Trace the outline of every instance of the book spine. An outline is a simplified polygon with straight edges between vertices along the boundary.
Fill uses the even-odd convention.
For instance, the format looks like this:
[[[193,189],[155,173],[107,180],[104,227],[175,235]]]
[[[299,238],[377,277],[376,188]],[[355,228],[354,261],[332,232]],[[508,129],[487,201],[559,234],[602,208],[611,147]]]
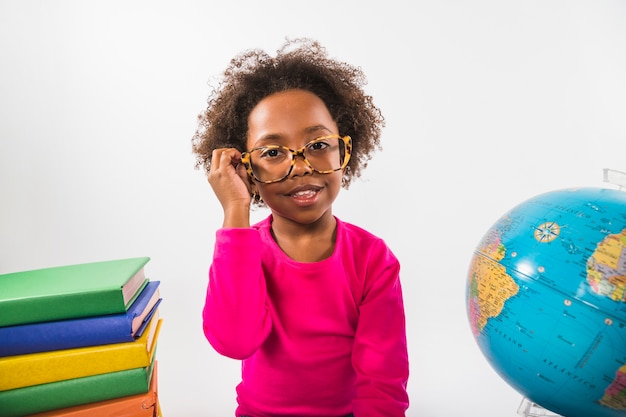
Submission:
[[[126,309],[122,297],[121,288],[89,293],[75,293],[53,296],[24,298],[4,301],[0,302],[0,327],[32,323],[53,321],[76,318],[125,313]]]
[[[133,334],[133,320],[143,312],[152,296],[157,291],[160,281],[149,282],[136,302],[126,314],[117,314],[47,322],[26,324],[6,327],[0,327],[0,357],[69,349],[92,346],[131,342],[142,333],[139,329],[137,334]]]
[[[0,357],[84,347],[130,342],[134,340],[131,330],[130,319],[124,315],[108,315],[88,318],[42,323],[37,323],[0,328]]]
[[[128,396],[90,403],[48,411],[29,416],[32,417],[102,417],[106,416],[125,417],[157,417],[159,411],[158,396],[158,362],[155,359],[148,393]]]
[[[143,267],[149,261],[150,257],[140,257],[45,268],[0,275],[0,327],[39,322],[112,314],[125,313],[137,294],[147,283]]]
[[[12,356],[0,358],[0,391],[9,390],[36,385],[82,377],[148,366],[152,360],[161,323],[159,317],[154,317],[152,321],[156,320],[154,333],[147,332],[138,340],[134,342],[47,352],[32,354]]]
[[[127,396],[140,394],[148,392],[152,370],[152,366],[145,368],[139,368],[44,384],[0,392],[0,417],[21,417],[56,409],[65,408],[73,406]]]

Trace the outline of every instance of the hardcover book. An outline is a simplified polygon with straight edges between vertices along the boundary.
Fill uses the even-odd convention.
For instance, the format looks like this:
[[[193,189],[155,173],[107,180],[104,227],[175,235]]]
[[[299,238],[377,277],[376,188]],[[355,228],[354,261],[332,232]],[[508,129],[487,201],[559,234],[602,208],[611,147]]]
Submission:
[[[22,417],[53,410],[134,395],[143,394],[149,391],[152,376],[154,372],[153,368],[157,361],[154,361],[149,367],[132,369],[55,382],[0,392],[0,411],[2,417]],[[100,417],[99,413],[94,415]]]
[[[152,362],[161,325],[158,310],[150,321],[148,328],[140,338],[133,342],[106,345],[12,356],[0,358],[0,391],[9,390],[60,381],[148,366]]]
[[[135,298],[148,281],[145,276],[144,267],[150,257],[140,257],[46,268],[0,275],[0,327],[23,324],[111,314],[125,313]]]
[[[34,323],[5,327],[0,327],[0,357],[91,346],[130,342],[141,336],[146,326],[160,302],[159,281],[153,281],[148,283],[132,304],[126,313],[38,323]]]
[[[155,360],[154,368],[148,393],[140,394],[91,403],[39,413],[30,417],[159,417],[158,386],[158,364]]]

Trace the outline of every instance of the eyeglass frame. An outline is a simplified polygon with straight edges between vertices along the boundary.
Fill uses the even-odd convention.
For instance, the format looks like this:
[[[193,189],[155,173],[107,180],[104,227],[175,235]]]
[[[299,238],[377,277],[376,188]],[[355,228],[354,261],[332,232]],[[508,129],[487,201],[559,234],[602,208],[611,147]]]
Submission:
[[[298,156],[301,156],[306,165],[313,171],[320,174],[327,174],[344,169],[348,164],[351,157],[352,146],[351,137],[347,135],[345,136],[334,134],[335,135],[330,135],[319,137],[308,142],[298,150],[294,150],[285,146],[279,145],[269,145],[252,148],[251,150],[242,153],[241,159],[241,163],[243,163],[249,176],[258,182],[266,184],[274,183],[282,181],[288,178],[292,171]],[[266,181],[258,179],[253,171],[251,160],[251,153],[258,150],[266,150],[269,149],[283,149],[288,151],[292,154],[291,163],[289,169],[285,175],[279,179]],[[345,147],[344,149],[345,153],[344,160],[339,168],[330,170],[325,170],[321,171],[314,168],[310,163],[304,154],[305,149],[316,142],[333,138],[343,140]]]

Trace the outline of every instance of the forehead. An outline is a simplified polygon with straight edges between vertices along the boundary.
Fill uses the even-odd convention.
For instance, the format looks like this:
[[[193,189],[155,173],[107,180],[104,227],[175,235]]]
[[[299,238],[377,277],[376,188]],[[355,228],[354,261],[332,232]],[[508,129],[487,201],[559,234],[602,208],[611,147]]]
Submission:
[[[324,102],[316,95],[308,91],[302,90],[288,90],[267,96],[252,109],[248,118],[248,140],[257,141],[266,137],[288,137],[305,135],[312,130],[322,135],[332,133],[338,133],[336,124]]]

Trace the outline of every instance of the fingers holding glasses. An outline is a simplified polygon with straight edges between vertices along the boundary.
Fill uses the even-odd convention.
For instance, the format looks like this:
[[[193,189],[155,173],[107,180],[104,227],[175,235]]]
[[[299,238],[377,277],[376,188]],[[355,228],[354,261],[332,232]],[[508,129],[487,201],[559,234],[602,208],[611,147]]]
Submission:
[[[214,192],[225,209],[234,205],[249,205],[251,200],[250,185],[245,168],[241,163],[241,152],[234,148],[220,148],[213,151],[212,155],[211,166],[208,176],[208,180]]]
[[[237,149],[233,148],[220,148],[213,150],[212,154],[211,165],[211,171],[218,171],[221,169],[228,169],[229,164],[235,168],[241,161],[241,153]]]

